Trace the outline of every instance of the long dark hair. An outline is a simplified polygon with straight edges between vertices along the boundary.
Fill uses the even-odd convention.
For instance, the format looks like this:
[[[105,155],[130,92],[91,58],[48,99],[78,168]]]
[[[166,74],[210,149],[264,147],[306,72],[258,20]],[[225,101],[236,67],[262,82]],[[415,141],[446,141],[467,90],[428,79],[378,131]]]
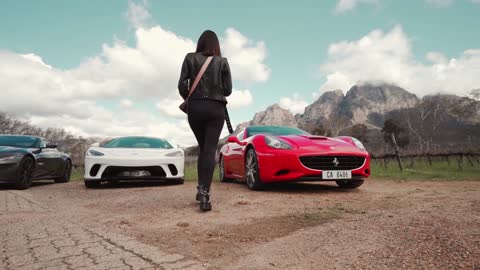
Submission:
[[[221,52],[219,42],[217,35],[213,31],[209,30],[205,30],[201,35],[198,40],[197,45],[196,52],[200,52],[207,56],[221,56]]]

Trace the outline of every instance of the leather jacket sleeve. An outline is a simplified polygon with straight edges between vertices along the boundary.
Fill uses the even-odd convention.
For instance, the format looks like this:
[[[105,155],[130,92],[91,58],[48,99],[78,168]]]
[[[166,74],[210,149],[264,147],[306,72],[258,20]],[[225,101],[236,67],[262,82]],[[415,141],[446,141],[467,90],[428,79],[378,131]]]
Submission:
[[[232,81],[230,69],[228,62],[226,58],[224,58],[224,64],[222,68],[222,78],[223,86],[224,96],[229,96],[232,92]]]
[[[178,84],[178,88],[179,92],[183,99],[185,99],[188,97],[189,91],[189,80],[190,76],[189,71],[187,60],[187,56],[185,56],[182,66],[179,80]]]

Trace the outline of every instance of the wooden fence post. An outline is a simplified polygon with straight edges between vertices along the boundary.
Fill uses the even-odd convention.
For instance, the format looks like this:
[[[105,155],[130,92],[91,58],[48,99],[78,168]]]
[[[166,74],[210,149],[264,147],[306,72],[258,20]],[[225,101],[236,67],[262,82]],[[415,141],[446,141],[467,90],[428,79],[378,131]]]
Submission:
[[[462,166],[463,159],[463,155],[461,153],[458,158],[457,156],[457,159],[458,167],[461,171],[463,169]]]
[[[414,167],[415,157],[410,157],[410,161],[409,168],[413,168]]]
[[[474,166],[474,164],[470,158],[470,155],[466,155],[467,160],[472,167]]]

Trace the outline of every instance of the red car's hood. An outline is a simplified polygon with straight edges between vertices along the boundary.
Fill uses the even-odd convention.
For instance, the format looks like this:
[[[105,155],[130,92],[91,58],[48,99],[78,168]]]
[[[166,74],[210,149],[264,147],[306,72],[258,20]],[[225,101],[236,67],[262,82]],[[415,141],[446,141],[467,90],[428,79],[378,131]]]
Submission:
[[[290,135],[286,136],[276,136],[288,142],[294,146],[296,146],[302,149],[314,151],[319,151],[326,154],[334,154],[332,153],[341,154],[343,153],[348,154],[356,154],[364,156],[368,153],[365,151],[360,149],[354,145],[350,143],[340,139],[321,136],[303,135]]]

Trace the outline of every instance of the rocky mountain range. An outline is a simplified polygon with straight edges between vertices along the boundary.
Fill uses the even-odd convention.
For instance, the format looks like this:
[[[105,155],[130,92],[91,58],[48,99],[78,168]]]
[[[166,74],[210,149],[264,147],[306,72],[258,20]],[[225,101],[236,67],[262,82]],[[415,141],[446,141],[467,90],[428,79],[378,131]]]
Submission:
[[[364,124],[372,128],[381,128],[383,124],[382,118],[388,115],[392,112],[409,109],[413,109],[422,103],[436,103],[449,113],[460,121],[475,124],[480,124],[480,102],[466,97],[461,97],[453,95],[439,95],[427,96],[420,98],[404,89],[397,86],[386,84],[375,85],[371,84],[366,84],[362,85],[355,85],[344,95],[341,90],[336,90],[325,92],[313,103],[307,106],[303,114],[298,114],[294,115],[288,110],[282,108],[277,104],[273,104],[264,111],[257,112],[251,121],[238,125],[242,127],[249,125],[280,125],[304,128],[308,130],[319,125],[325,125],[332,122],[337,125],[341,124],[346,127],[357,124]]]
[[[336,90],[325,92],[314,102],[306,107],[304,113],[294,115],[288,110],[281,108],[277,103],[269,107],[264,111],[257,112],[252,120],[238,125],[237,130],[249,125],[280,125],[296,127],[315,133],[315,129],[326,131],[331,135],[341,135],[346,133],[355,125],[365,125],[369,131],[376,130],[377,136],[387,118],[395,118],[413,133],[423,132],[425,137],[433,137],[432,133],[441,128],[455,129],[454,131],[450,130],[451,136],[462,137],[480,135],[480,102],[470,98],[451,95],[431,95],[420,98],[404,89],[390,84],[363,84],[354,86],[344,94],[341,90]]]

